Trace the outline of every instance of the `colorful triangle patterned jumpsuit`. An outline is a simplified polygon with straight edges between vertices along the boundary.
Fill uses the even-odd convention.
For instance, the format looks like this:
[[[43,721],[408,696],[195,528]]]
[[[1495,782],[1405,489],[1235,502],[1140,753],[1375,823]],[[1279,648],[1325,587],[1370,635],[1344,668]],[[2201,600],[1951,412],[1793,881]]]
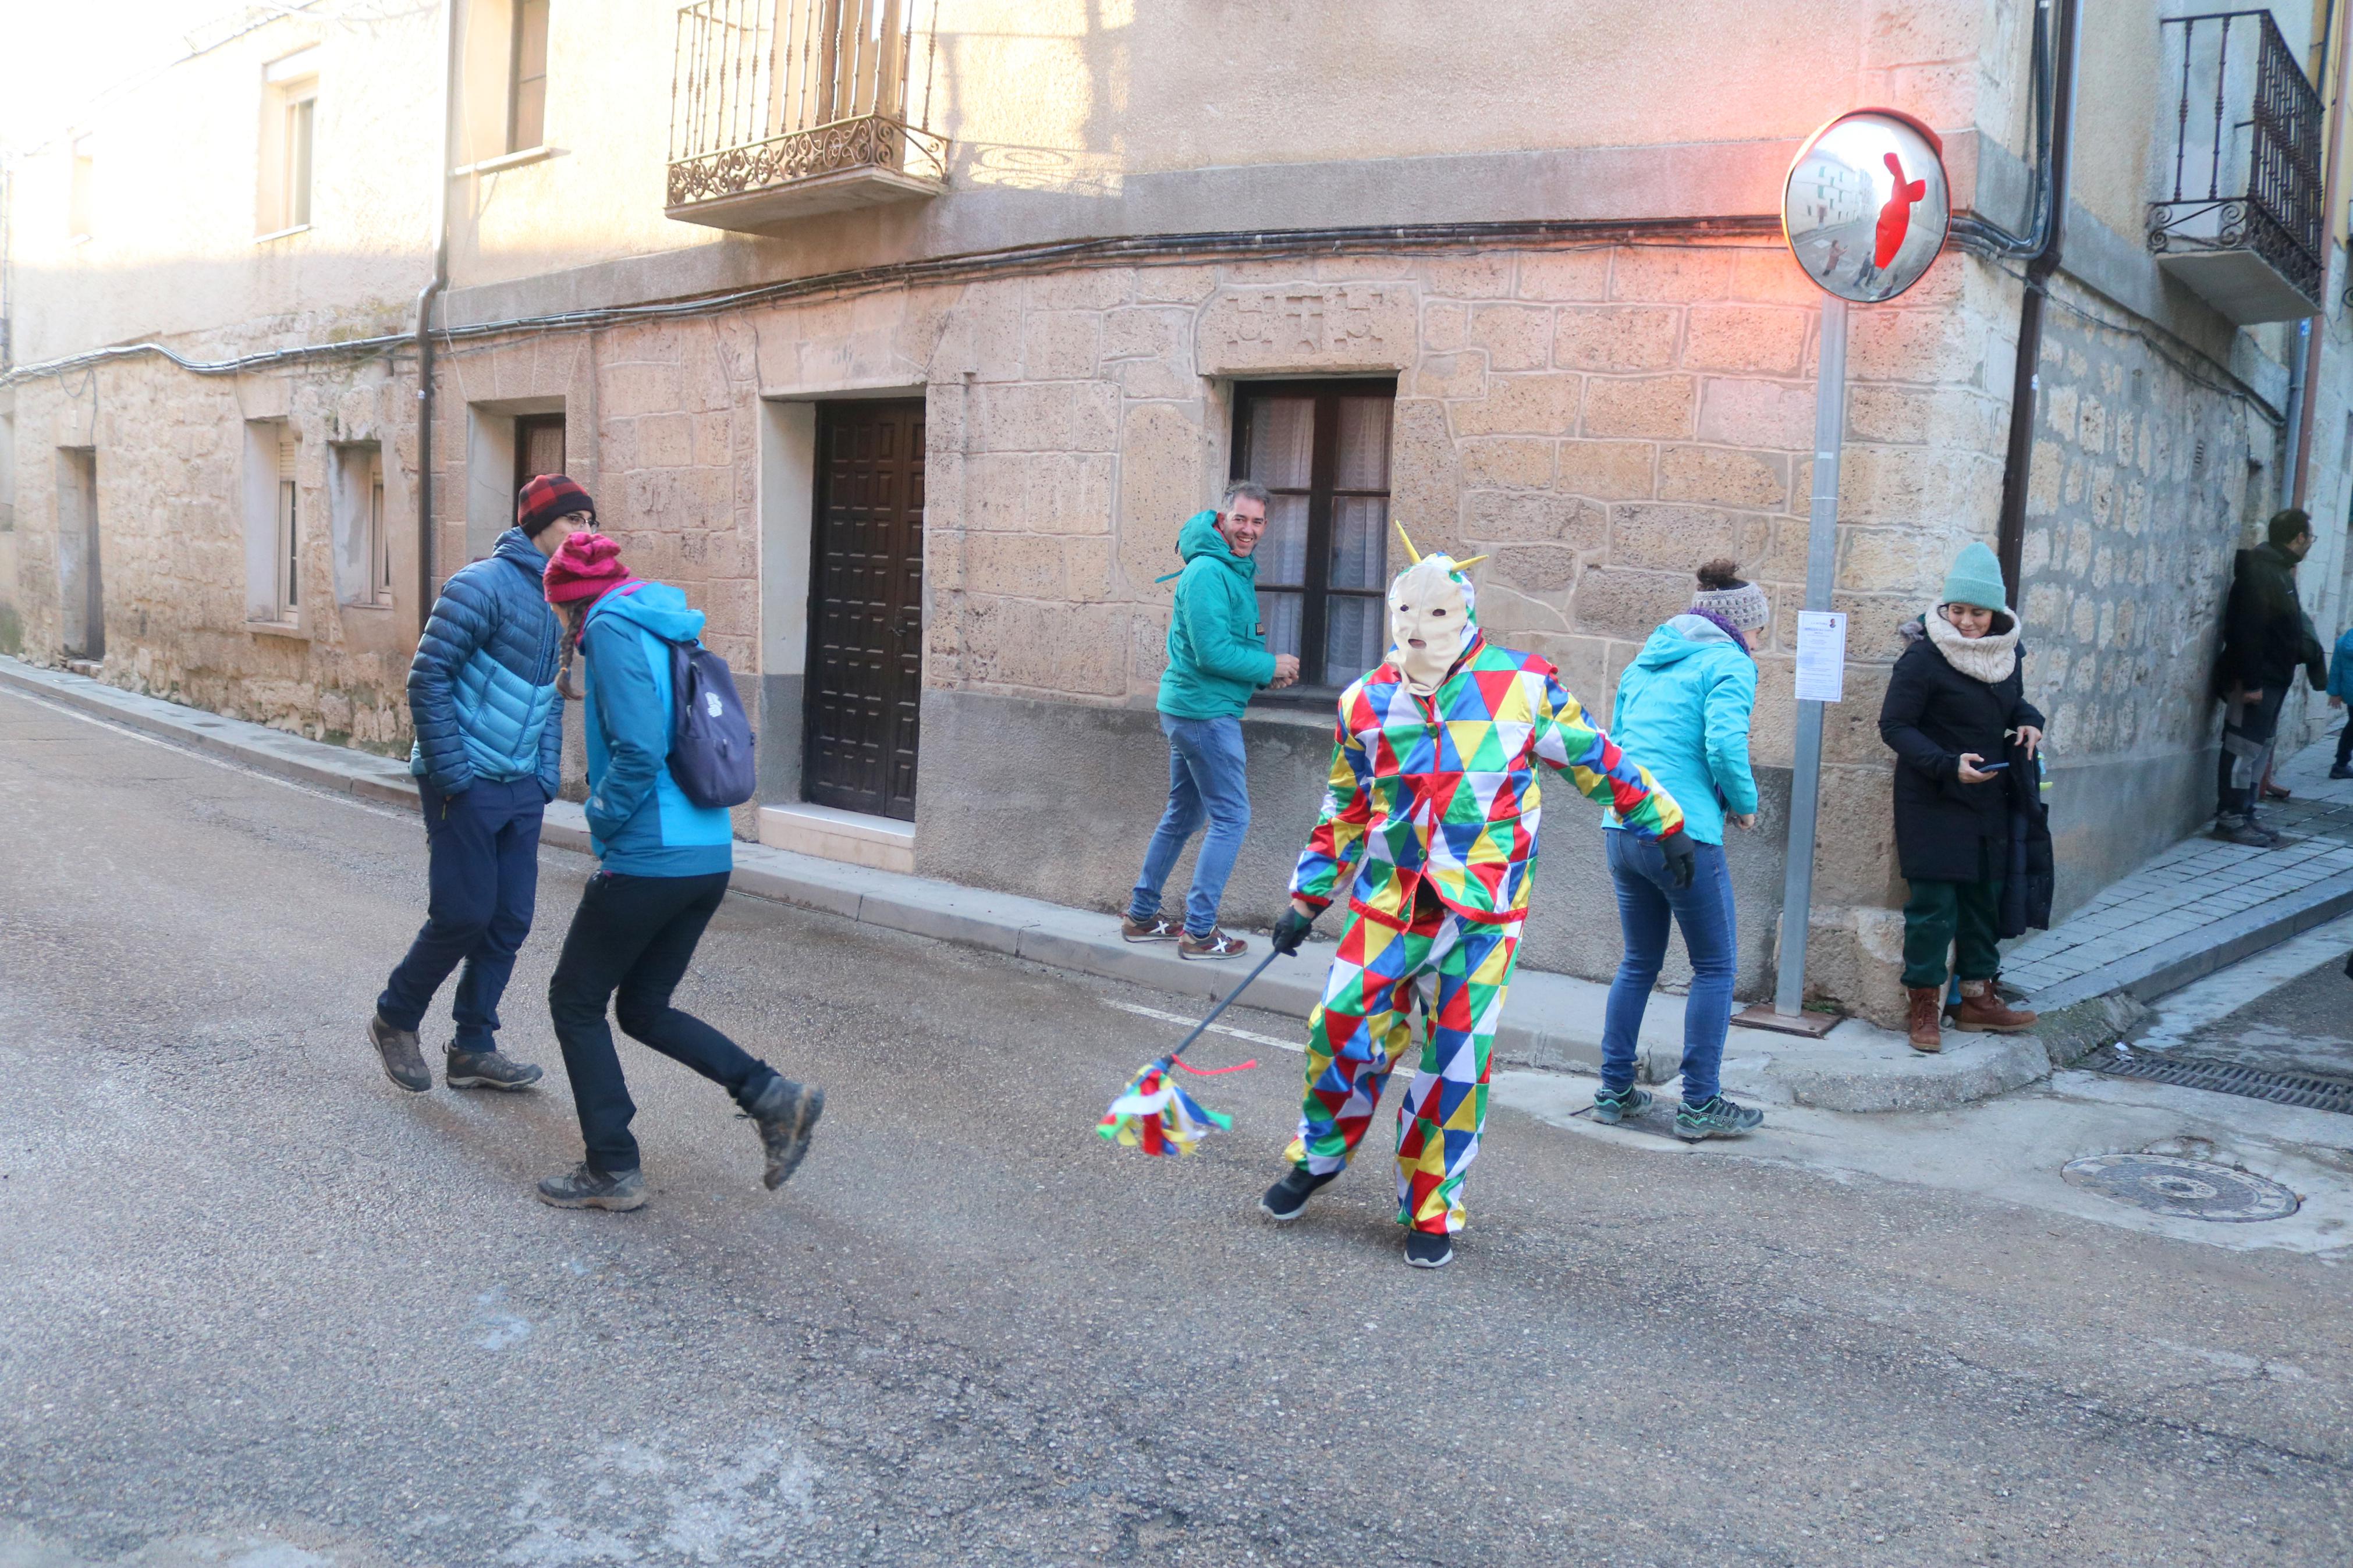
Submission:
[[[1427,696],[1416,692],[1396,654],[1344,691],[1325,801],[1292,882],[1293,896],[1318,912],[1345,891],[1350,918],[1310,1024],[1300,1130],[1285,1156],[1312,1175],[1339,1171],[1355,1153],[1393,1069],[1409,1053],[1415,1005],[1425,1018],[1422,1047],[1398,1113],[1398,1222],[1421,1231],[1450,1234],[1464,1225],[1464,1176],[1478,1150],[1486,1108],[1490,1058],[1530,897],[1539,817],[1538,761],[1564,773],[1583,795],[1615,808],[1629,829],[1651,837],[1679,831],[1683,815],[1671,797],[1587,719],[1545,658],[1488,644],[1470,616],[1472,588],[1451,562],[1438,554],[1460,589],[1471,635],[1460,656]]]

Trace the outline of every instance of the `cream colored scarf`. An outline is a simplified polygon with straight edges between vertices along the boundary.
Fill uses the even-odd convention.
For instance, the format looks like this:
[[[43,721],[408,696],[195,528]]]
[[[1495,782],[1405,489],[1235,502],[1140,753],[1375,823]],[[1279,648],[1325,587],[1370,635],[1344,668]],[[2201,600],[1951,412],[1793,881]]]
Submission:
[[[2011,622],[2007,631],[1990,631],[1977,639],[1965,638],[1933,605],[1926,613],[1924,623],[1930,640],[1950,667],[1958,672],[1989,685],[2007,679],[2017,665],[2016,646],[2021,630],[2015,614],[2001,612]]]

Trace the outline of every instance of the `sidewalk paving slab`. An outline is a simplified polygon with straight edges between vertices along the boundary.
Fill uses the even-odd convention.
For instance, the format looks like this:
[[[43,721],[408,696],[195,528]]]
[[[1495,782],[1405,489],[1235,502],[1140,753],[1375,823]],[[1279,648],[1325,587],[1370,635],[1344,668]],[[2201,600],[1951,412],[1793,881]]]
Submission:
[[[1205,999],[1225,995],[1261,957],[1218,963],[1178,959],[1171,944],[1127,944],[1114,916],[902,873],[866,868],[739,840],[732,889],[887,929],[988,949],[1055,968]],[[1728,1037],[1722,1076],[1727,1092],[1764,1102],[1854,1111],[1935,1110],[2019,1089],[2050,1073],[2051,1060],[2036,1037],[1947,1034],[1946,1051],[1932,1057],[1912,1052],[1901,1035],[1848,1018],[1819,1041],[1735,1026]],[[418,793],[404,762],[322,742],[0,657],[0,685],[175,743],[315,786],[417,809]],[[1499,1065],[1598,1073],[1607,985],[1525,967],[1515,975],[1495,1045]],[[1303,1019],[1317,1002],[1334,946],[1327,939],[1271,964],[1247,994],[1250,1007]],[[1641,1076],[1662,1084],[1679,1076],[1684,997],[1654,994],[1639,1038]],[[548,807],[541,838],[550,847],[589,853],[586,816],[578,804],[559,800]]]

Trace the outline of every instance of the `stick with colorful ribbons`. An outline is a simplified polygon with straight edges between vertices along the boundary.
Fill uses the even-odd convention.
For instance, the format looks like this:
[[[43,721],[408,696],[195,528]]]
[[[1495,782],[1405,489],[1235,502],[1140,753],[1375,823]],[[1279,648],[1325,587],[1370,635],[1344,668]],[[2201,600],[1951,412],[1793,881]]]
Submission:
[[[1231,1117],[1203,1108],[1176,1083],[1176,1070],[1208,1077],[1256,1067],[1255,1059],[1227,1068],[1199,1070],[1180,1061],[1184,1053],[1282,952],[1274,949],[1201,1020],[1178,1046],[1141,1070],[1111,1106],[1096,1130],[1103,1139],[1140,1149],[1148,1155],[1187,1154],[1210,1131],[1230,1130]]]

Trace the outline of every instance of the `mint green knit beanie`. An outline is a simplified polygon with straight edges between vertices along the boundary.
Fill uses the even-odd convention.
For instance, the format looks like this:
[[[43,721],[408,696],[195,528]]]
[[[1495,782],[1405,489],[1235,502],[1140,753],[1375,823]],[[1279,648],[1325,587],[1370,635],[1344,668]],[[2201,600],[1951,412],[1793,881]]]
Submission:
[[[2009,608],[2000,563],[1992,550],[1981,542],[1972,542],[1961,551],[1948,572],[1942,589],[1942,603],[1969,605],[2003,612]]]

